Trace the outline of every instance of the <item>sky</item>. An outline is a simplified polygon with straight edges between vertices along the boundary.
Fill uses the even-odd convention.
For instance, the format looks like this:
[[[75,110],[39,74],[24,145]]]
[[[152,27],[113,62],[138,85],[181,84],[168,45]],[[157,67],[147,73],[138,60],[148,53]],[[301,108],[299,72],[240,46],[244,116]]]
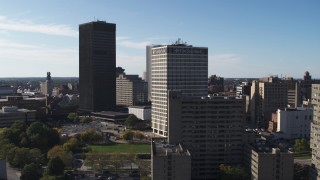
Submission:
[[[209,47],[209,75],[216,75],[228,78],[256,78],[274,75],[298,78],[302,78],[305,71],[309,71],[313,78],[320,78],[320,0],[303,1],[299,0],[270,0],[266,1],[248,0],[205,0],[201,1],[191,0],[163,0],[159,1],[151,0],[53,0],[11,0],[1,2],[0,9],[0,77],[45,77],[50,70],[52,77],[79,77],[79,38],[78,29],[80,24],[96,20],[101,20],[116,24],[116,54],[116,65],[124,68],[127,74],[138,74],[142,77],[146,64],[146,46],[152,44],[170,44],[179,38],[191,45],[198,47]]]

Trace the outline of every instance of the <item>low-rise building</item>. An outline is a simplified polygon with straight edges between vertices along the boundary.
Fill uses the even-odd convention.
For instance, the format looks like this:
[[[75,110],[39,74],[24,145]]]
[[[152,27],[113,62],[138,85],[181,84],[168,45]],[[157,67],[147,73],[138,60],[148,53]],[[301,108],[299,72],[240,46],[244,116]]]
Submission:
[[[156,142],[153,138],[151,146],[151,170],[152,180],[190,180],[191,178],[191,155],[189,151],[183,148],[181,144],[175,145],[171,145],[164,142]]]
[[[271,132],[276,132],[277,130],[277,113],[272,113],[271,121],[269,121],[268,131]]]
[[[22,109],[35,110],[37,111],[37,116],[39,117],[43,116],[46,112],[46,97],[40,97],[32,98],[21,96],[8,96],[4,99],[0,99],[0,108],[2,108],[4,106],[15,106]]]
[[[20,120],[26,122],[32,122],[36,120],[36,112],[35,110],[19,109],[17,107],[13,106],[4,106],[3,106],[1,111],[0,109],[0,127],[10,127],[15,121]]]
[[[276,118],[271,121],[273,122],[269,122],[269,130],[273,130],[275,129],[270,127],[271,123],[276,123],[276,131],[275,135],[279,138],[289,139],[304,138],[310,138],[310,132],[311,124],[313,116],[313,109],[309,107],[299,107],[295,108],[285,108],[284,110],[278,109],[276,113]]]
[[[151,106],[132,106],[128,107],[129,114],[133,114],[138,118],[142,120],[151,120]]]
[[[99,112],[92,112],[91,115],[93,118],[104,121],[108,121],[118,123],[122,123],[128,118],[129,114],[125,113],[118,112],[112,111],[101,111]]]
[[[15,95],[17,92],[17,88],[12,87],[8,85],[0,85],[0,96]]]

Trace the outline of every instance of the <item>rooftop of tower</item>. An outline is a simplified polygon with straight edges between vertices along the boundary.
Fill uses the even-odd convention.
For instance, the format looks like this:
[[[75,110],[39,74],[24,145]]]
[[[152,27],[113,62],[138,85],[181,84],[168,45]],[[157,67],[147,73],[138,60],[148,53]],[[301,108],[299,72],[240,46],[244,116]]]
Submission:
[[[188,47],[192,47],[192,45],[188,45],[187,42],[184,41],[179,38],[177,38],[179,39],[171,44],[173,46],[181,46]]]

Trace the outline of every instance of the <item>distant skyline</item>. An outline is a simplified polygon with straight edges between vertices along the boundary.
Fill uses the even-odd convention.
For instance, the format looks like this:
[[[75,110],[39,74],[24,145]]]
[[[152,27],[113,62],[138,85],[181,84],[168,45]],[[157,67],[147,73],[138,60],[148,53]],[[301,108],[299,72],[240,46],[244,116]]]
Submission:
[[[30,1],[13,0],[2,2],[0,8],[0,77],[46,77],[46,72],[50,71],[53,77],[79,77],[79,45],[78,28],[80,24],[96,20],[106,21],[117,25],[117,66],[123,67],[127,74],[137,74],[141,76],[145,70],[146,61],[146,46],[152,44],[170,44],[180,38],[192,46],[209,47],[209,76],[214,74],[227,78],[259,78],[265,76],[273,75],[302,78],[305,71],[309,71],[313,78],[320,78],[320,10],[320,1],[316,0],[302,1],[297,0],[269,1],[258,1],[250,0],[238,1],[234,0],[216,1],[186,1],[178,0],[173,2],[168,0],[158,1],[133,1],[125,0],[121,1],[101,0],[85,1],[87,0],[67,1],[60,0],[50,1],[28,0]]]

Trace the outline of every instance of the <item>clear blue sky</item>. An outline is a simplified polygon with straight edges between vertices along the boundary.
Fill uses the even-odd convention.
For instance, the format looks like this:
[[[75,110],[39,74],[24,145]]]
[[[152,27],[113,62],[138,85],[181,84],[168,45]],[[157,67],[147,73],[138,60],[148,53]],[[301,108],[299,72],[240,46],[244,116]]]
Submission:
[[[159,1],[135,0],[46,0],[12,0],[1,2],[0,9],[0,77],[44,77],[49,70],[53,76],[78,76],[78,24],[92,21],[96,18],[117,24],[117,66],[122,66],[128,74],[142,74],[145,69],[145,46],[149,44],[168,44],[179,38],[194,46],[209,47],[209,75],[214,74],[225,77],[259,77],[271,75],[288,76],[299,78],[308,70],[314,78],[320,78],[320,0],[303,1],[299,0],[270,0],[266,1],[248,0],[191,1],[181,0],[172,1],[166,0]]]

